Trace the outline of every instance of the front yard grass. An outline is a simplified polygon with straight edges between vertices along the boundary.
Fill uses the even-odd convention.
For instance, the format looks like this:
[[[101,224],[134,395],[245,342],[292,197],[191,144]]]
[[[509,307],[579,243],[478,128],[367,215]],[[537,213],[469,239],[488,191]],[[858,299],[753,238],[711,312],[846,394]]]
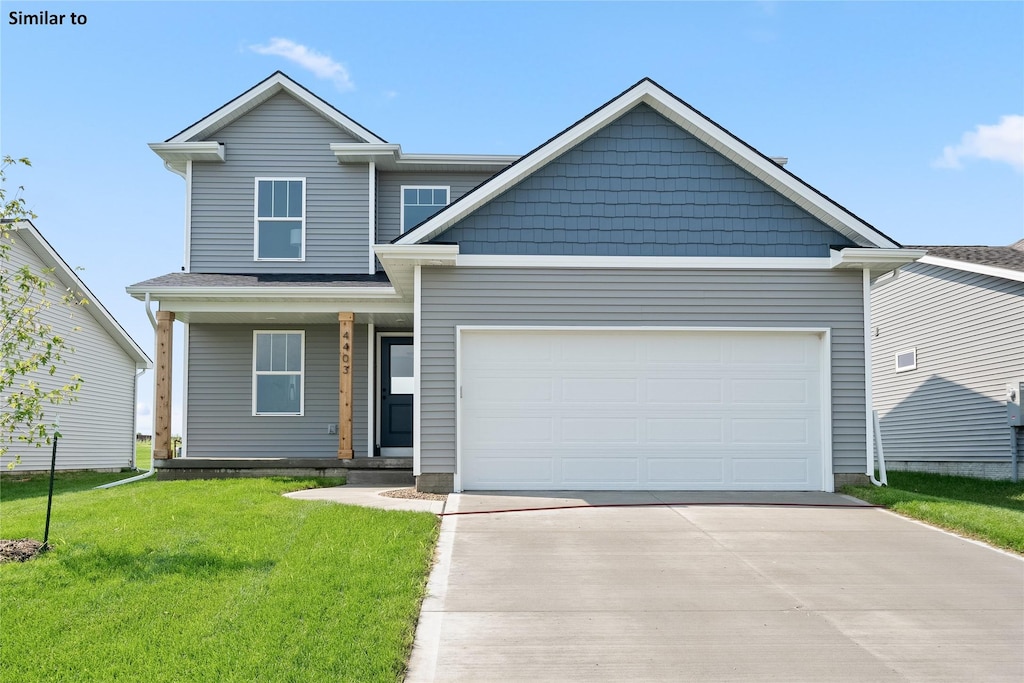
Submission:
[[[1024,554],[1024,482],[1017,483],[912,472],[890,472],[888,476],[889,485],[885,487],[844,487],[844,492],[872,503],[882,505],[900,513],[1009,550]]]
[[[403,676],[437,533],[437,518],[423,513],[385,511],[283,498],[281,492],[339,482],[279,478],[160,482],[151,479],[105,490],[82,490],[81,475],[59,474],[50,533],[51,550],[28,562],[0,564],[0,680],[39,681],[396,681]],[[42,537],[46,501],[46,486],[0,476],[0,538]]]

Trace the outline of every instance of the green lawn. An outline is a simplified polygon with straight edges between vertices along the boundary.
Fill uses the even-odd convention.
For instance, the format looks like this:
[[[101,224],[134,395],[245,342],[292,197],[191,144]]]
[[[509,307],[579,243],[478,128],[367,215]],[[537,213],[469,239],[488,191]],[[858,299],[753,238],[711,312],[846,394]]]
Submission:
[[[136,441],[136,468],[141,471],[149,470],[152,460],[152,442],[142,442]]]
[[[277,478],[166,482],[151,479],[106,490],[83,490],[98,475],[60,474],[50,536],[55,549],[28,562],[0,564],[0,681],[397,681],[403,676],[437,532],[437,517],[422,513],[384,511],[282,498],[281,492],[318,485],[321,481]],[[46,487],[33,477],[17,477],[0,475],[0,538],[42,537]]]
[[[1018,553],[1024,553],[1024,482],[1017,483],[911,472],[893,472],[888,474],[889,487],[844,487],[844,492],[872,503],[883,505],[897,512]]]

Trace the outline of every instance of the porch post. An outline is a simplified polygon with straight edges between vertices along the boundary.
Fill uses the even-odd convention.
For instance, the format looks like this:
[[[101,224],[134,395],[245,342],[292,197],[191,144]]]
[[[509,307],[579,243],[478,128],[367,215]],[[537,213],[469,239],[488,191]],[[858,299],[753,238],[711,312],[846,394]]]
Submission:
[[[353,459],[352,429],[353,425],[352,415],[353,411],[352,395],[353,351],[354,335],[353,330],[354,314],[350,312],[340,312],[338,316],[340,341],[339,346],[339,413],[338,436],[338,459]]]
[[[152,455],[154,459],[170,459],[175,456],[171,446],[171,394],[173,322],[175,317],[173,311],[156,311],[157,326],[156,337],[155,398],[153,431],[153,448]]]

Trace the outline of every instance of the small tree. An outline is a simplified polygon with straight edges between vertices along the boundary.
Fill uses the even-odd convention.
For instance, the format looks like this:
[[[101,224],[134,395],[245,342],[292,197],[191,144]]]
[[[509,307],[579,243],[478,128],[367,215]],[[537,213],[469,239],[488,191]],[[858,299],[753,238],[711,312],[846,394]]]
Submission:
[[[0,459],[6,456],[12,442],[19,441],[28,446],[39,446],[51,443],[56,433],[55,426],[44,421],[46,404],[58,404],[73,400],[82,383],[81,377],[73,374],[64,385],[46,388],[33,379],[41,374],[55,376],[66,355],[73,352],[66,339],[45,321],[45,313],[54,303],[71,308],[88,304],[81,294],[67,288],[58,298],[50,291],[56,287],[50,277],[52,269],[35,274],[28,266],[14,267],[10,260],[16,233],[13,229],[17,222],[30,220],[36,216],[27,206],[22,195],[24,188],[19,186],[13,197],[8,198],[5,185],[7,168],[16,164],[31,166],[27,158],[16,159],[5,155],[0,163],[0,301]],[[16,457],[7,466],[13,468],[21,459]]]

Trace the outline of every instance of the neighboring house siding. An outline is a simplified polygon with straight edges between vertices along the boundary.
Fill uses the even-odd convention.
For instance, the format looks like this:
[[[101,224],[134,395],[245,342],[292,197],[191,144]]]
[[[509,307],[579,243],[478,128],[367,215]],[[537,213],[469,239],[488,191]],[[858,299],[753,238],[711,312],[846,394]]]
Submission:
[[[644,104],[638,106],[453,226],[433,241],[458,243],[462,254],[533,254],[647,256],[736,256],[827,257],[830,246],[854,246],[851,242]]]
[[[338,371],[339,330],[337,325],[284,325],[191,324],[189,328],[188,393],[186,407],[188,457],[337,457],[338,435],[328,433],[328,425],[339,422]],[[305,330],[304,416],[252,416],[253,334],[255,330]],[[356,456],[366,456],[367,329],[365,325],[354,325],[353,398],[353,444]]]
[[[73,402],[57,405],[45,404],[45,422],[51,422],[59,416],[61,437],[58,446],[56,467],[63,470],[84,469],[120,469],[132,466],[134,458],[135,374],[135,362],[93,317],[87,307],[69,309],[57,303],[65,290],[64,284],[55,283],[48,294],[53,306],[41,313],[41,321],[53,326],[54,332],[64,336],[75,352],[65,354],[65,362],[52,377],[46,372],[35,372],[30,378],[47,390],[62,386],[76,373],[82,377],[83,383]],[[51,447],[33,448],[14,442],[4,464],[20,454],[21,462],[16,469],[22,471],[50,469]],[[38,274],[43,272],[45,266],[16,235],[9,266],[17,268],[27,265]]]
[[[872,293],[873,359],[873,407],[879,411],[885,457],[888,463],[912,462],[914,468],[987,476],[1009,476],[1010,436],[1005,407],[1005,385],[1012,381],[1024,381],[1024,283],[915,262],[903,268],[896,279],[876,285]],[[917,369],[895,373],[895,354],[917,347]],[[960,469],[937,465],[952,462],[965,463]],[[980,463],[1003,463],[999,466],[985,467]]]
[[[355,139],[287,94],[279,94],[214,134],[211,139],[225,144],[226,162],[197,162],[193,163],[190,271],[200,273],[244,273],[265,272],[288,273],[367,273],[369,209],[368,203],[369,181],[367,164],[338,164],[328,145],[333,142],[351,142]],[[306,241],[304,262],[254,261],[254,206],[256,177],[306,177]]]
[[[465,194],[491,177],[492,173],[442,173],[382,172],[378,174],[377,195],[377,243],[388,243],[401,234],[401,201],[400,188],[404,185],[435,186],[450,186],[449,202],[454,202]]]
[[[833,470],[838,473],[864,472],[865,436],[863,313],[860,272],[667,270],[424,268],[422,272],[421,336],[421,466],[424,474],[455,471],[455,326],[460,325],[550,325],[718,327],[780,327],[831,328],[832,341]]]

